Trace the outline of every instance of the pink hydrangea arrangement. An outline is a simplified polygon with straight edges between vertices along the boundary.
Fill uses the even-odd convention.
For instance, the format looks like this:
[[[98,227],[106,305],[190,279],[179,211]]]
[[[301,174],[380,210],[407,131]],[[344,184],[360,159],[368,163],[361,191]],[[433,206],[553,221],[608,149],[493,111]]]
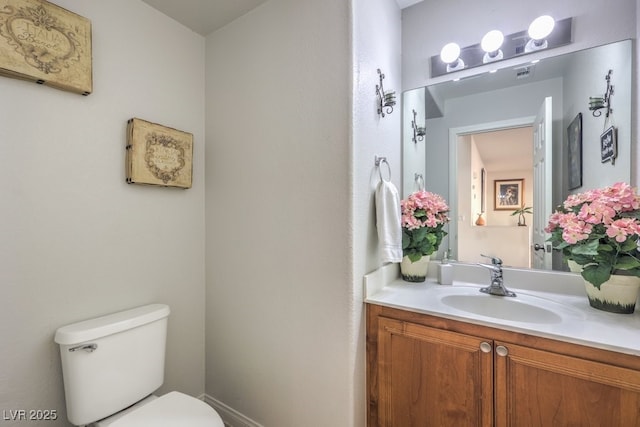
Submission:
[[[637,193],[636,189],[625,183],[620,182],[608,187],[588,191],[583,193],[571,195],[564,202],[550,217],[545,231],[552,234],[549,240],[555,249],[561,250],[565,258],[574,261],[583,267],[582,276],[597,288],[609,279],[614,272],[629,275],[640,276],[640,254],[638,250],[638,240],[640,236],[640,197]]]
[[[402,239],[403,255],[408,256],[412,263],[426,255],[430,255],[437,250],[443,238],[447,233],[443,229],[445,224],[449,222],[448,212],[449,207],[442,196],[422,190],[411,194],[405,199],[401,201],[401,211]]]

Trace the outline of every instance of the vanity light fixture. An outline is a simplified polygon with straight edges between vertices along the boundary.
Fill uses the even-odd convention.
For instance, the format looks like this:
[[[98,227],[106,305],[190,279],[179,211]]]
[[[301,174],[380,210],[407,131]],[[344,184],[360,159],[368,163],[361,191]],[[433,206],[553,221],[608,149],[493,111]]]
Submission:
[[[555,26],[555,19],[548,15],[544,15],[535,19],[530,25],[527,32],[530,39],[525,46],[525,52],[529,53],[548,48],[548,43],[547,38],[552,32]]]
[[[431,77],[437,77],[453,72],[476,67],[490,63],[513,58],[526,54],[534,53],[542,50],[554,48],[572,43],[572,17],[567,18],[557,21],[548,14],[535,19],[530,25],[528,30],[506,35],[498,30],[494,30],[487,32],[480,43],[462,48],[453,42],[444,46],[439,55],[431,56]]]
[[[377,112],[383,117],[385,117],[385,110],[387,114],[391,114],[396,103],[396,96],[394,91],[389,91],[385,92],[383,86],[383,80],[385,76],[380,69],[377,69],[377,73],[379,74],[379,85],[376,85],[376,93],[378,97],[378,107]]]
[[[483,57],[483,63],[487,63],[500,60],[504,58],[503,51],[500,49],[504,41],[504,36],[502,32],[498,30],[494,30],[487,32],[481,41],[481,48],[485,53]]]
[[[415,110],[412,110],[413,114],[413,121],[412,119],[411,124],[413,131],[413,137],[412,139],[415,144],[419,141],[423,141],[426,133],[426,128],[424,127],[418,127],[416,123],[416,119],[417,113]]]

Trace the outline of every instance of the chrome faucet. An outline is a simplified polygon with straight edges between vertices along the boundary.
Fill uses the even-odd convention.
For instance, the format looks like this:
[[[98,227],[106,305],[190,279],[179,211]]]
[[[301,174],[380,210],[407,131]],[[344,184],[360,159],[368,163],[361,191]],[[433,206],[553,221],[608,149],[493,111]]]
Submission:
[[[491,285],[480,289],[480,292],[486,293],[491,295],[502,296],[515,297],[516,294],[506,289],[503,282],[502,265],[502,260],[499,258],[484,255],[480,255],[491,260],[491,264],[477,263],[479,265],[489,269],[491,276]]]

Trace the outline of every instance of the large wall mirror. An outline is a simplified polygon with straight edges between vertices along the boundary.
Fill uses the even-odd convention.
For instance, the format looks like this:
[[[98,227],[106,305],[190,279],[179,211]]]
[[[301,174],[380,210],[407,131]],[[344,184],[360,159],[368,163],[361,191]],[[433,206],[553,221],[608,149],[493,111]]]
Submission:
[[[439,251],[449,250],[459,262],[479,262],[482,254],[501,257],[507,267],[565,270],[561,256],[550,249],[543,231],[551,211],[570,194],[631,179],[632,57],[632,42],[628,40],[548,58],[465,78],[406,91],[403,96],[403,196],[409,194],[424,182],[425,189],[443,195],[452,207],[448,234]],[[604,109],[597,118],[589,108],[590,97],[603,97],[607,87],[606,77],[610,69],[614,90],[611,100],[612,113],[607,117]],[[617,130],[617,158],[602,162],[601,136],[611,125]],[[424,140],[413,141],[411,130],[414,109],[418,125],[427,128]],[[516,215],[514,210],[529,206],[532,214]],[[542,144],[547,149],[534,157],[534,147]]]

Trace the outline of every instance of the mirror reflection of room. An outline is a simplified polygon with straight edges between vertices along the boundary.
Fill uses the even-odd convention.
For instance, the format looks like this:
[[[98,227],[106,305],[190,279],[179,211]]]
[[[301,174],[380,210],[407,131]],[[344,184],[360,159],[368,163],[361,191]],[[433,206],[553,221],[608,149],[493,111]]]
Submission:
[[[425,189],[445,196],[451,203],[449,233],[440,250],[449,249],[454,259],[463,262],[478,262],[482,251],[498,254],[505,259],[505,266],[566,270],[561,258],[545,250],[544,226],[551,211],[570,194],[631,179],[631,84],[632,42],[628,40],[589,49],[554,56],[553,50],[533,64],[524,57],[520,65],[506,67],[494,73],[484,73],[406,91],[403,95],[403,108],[418,111],[417,121],[425,123],[425,143],[415,143],[403,135],[403,196],[415,190],[414,174],[423,174]],[[617,157],[613,164],[601,160],[600,137],[604,129],[604,117],[594,117],[590,110],[590,97],[603,93],[607,85],[605,79],[610,69],[614,86],[612,119],[617,129]],[[548,119],[541,121],[548,125],[550,148],[543,180],[546,184],[537,186],[533,173],[535,161],[531,156],[537,122],[547,103]],[[497,180],[523,180],[523,206],[508,205],[510,210],[495,208]],[[570,153],[569,129],[580,115],[582,119],[579,166],[580,176],[575,176],[576,162],[575,153]],[[530,207],[532,214],[524,214],[526,226],[517,226],[519,216],[515,210]],[[481,182],[482,168],[486,172],[484,187]],[[475,225],[480,216],[484,226]],[[527,139],[521,146],[514,142]],[[579,187],[573,184],[579,178]]]
[[[457,177],[468,174],[469,180],[458,179],[457,203],[459,212],[458,231],[458,259],[472,260],[480,253],[486,252],[500,254],[506,266],[531,268],[531,256],[532,224],[518,225],[519,220],[518,215],[513,215],[514,211],[522,207],[531,207],[533,203],[533,161],[532,152],[533,130],[530,125],[516,128],[496,130],[460,136],[458,140],[458,168],[459,172]],[[480,216],[485,224],[477,224]]]

